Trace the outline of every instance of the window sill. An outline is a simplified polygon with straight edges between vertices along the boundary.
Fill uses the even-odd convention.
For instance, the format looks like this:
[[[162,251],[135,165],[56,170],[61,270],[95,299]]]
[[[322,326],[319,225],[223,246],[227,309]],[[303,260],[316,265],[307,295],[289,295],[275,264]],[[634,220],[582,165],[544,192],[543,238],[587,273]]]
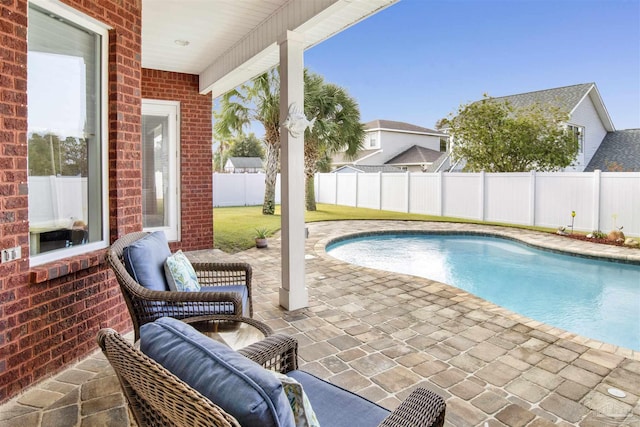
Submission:
[[[29,281],[33,284],[41,283],[71,274],[83,270],[100,265],[105,262],[105,250],[98,250],[74,256],[60,260],[40,265],[30,268],[29,273]]]

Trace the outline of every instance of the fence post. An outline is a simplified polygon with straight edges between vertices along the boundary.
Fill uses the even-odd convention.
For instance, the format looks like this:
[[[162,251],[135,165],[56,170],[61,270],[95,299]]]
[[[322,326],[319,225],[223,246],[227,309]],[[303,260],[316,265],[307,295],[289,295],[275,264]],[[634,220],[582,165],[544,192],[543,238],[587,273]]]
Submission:
[[[601,170],[595,169],[593,177],[593,204],[594,202],[593,210],[593,230],[601,230],[600,225],[600,208],[601,204],[600,200],[601,196]]]
[[[59,197],[60,192],[59,189],[59,184],[58,180],[60,179],[53,175],[49,177],[50,193],[52,202],[53,218],[56,220],[60,219],[62,208],[61,204],[62,202],[61,197]]]
[[[244,202],[244,206],[248,206],[248,199],[247,195],[248,183],[248,173],[246,172],[244,172],[244,177],[243,181],[244,183],[243,196]]]
[[[410,173],[408,170],[406,173],[406,212],[410,214],[410,195],[411,197],[410,190]]]
[[[442,217],[444,212],[443,207],[444,205],[443,200],[444,194],[443,189],[444,183],[443,176],[443,172],[441,169],[438,173],[438,177],[437,181],[438,185],[438,216]]]
[[[378,173],[378,209],[381,210],[382,210],[382,194],[383,190],[382,185],[382,173],[380,170]]]
[[[536,201],[536,171],[532,170],[530,173],[530,183],[529,187],[530,195],[529,200],[530,198],[529,213],[529,225],[535,226],[535,222],[536,218],[535,219]]]
[[[334,192],[334,205],[338,205],[338,181],[339,173],[335,173]]]
[[[355,199],[355,206],[357,209],[358,205],[359,185],[359,174],[357,171],[355,174],[355,192],[356,190]]]
[[[480,194],[479,219],[482,221],[486,220],[485,219],[485,172],[484,170],[480,172],[479,177],[480,181],[479,190]]]

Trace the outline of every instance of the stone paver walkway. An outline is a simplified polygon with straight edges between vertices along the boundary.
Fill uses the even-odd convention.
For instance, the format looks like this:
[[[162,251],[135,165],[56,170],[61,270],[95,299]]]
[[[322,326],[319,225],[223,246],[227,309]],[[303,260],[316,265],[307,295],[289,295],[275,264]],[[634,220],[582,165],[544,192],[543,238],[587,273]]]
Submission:
[[[623,258],[640,263],[640,251],[571,240],[557,236],[516,229],[464,224],[381,221],[345,221],[309,224],[310,235],[306,243],[306,275],[310,307],[289,313],[278,306],[278,289],[280,285],[280,241],[272,237],[269,249],[252,249],[232,256],[218,251],[198,251],[189,255],[194,259],[235,259],[250,262],[254,270],[254,299],[255,317],[268,323],[275,331],[295,336],[300,341],[301,368],[392,409],[418,385],[435,390],[447,399],[446,426],[472,426],[627,426],[640,427],[640,353],[588,339],[521,316],[448,285],[421,278],[374,270],[347,264],[327,255],[323,248],[332,239],[350,233],[389,230],[463,231],[496,234],[530,243],[592,255]],[[113,372],[101,354],[97,353],[0,407],[0,426],[128,426],[130,421]],[[607,392],[611,387],[625,391],[625,398],[617,398]]]

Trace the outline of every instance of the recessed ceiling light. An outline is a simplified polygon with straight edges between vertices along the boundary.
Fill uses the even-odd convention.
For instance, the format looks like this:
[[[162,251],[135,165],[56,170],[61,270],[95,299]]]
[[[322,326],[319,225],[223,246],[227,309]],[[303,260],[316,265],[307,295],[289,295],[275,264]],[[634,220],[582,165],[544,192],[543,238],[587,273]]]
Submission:
[[[180,46],[184,47],[189,45],[191,43],[187,40],[184,40],[178,39],[173,42],[179,46]]]

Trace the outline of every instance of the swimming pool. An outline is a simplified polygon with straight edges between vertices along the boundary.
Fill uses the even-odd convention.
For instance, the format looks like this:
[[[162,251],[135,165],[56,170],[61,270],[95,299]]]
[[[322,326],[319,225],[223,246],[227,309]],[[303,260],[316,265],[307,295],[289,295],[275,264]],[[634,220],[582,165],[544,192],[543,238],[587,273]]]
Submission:
[[[327,253],[340,260],[367,267],[419,276],[455,286],[510,310],[547,324],[584,336],[635,350],[640,350],[640,265],[622,263],[562,254],[535,248],[506,239],[486,236],[439,234],[376,234],[331,242],[326,248]]]

